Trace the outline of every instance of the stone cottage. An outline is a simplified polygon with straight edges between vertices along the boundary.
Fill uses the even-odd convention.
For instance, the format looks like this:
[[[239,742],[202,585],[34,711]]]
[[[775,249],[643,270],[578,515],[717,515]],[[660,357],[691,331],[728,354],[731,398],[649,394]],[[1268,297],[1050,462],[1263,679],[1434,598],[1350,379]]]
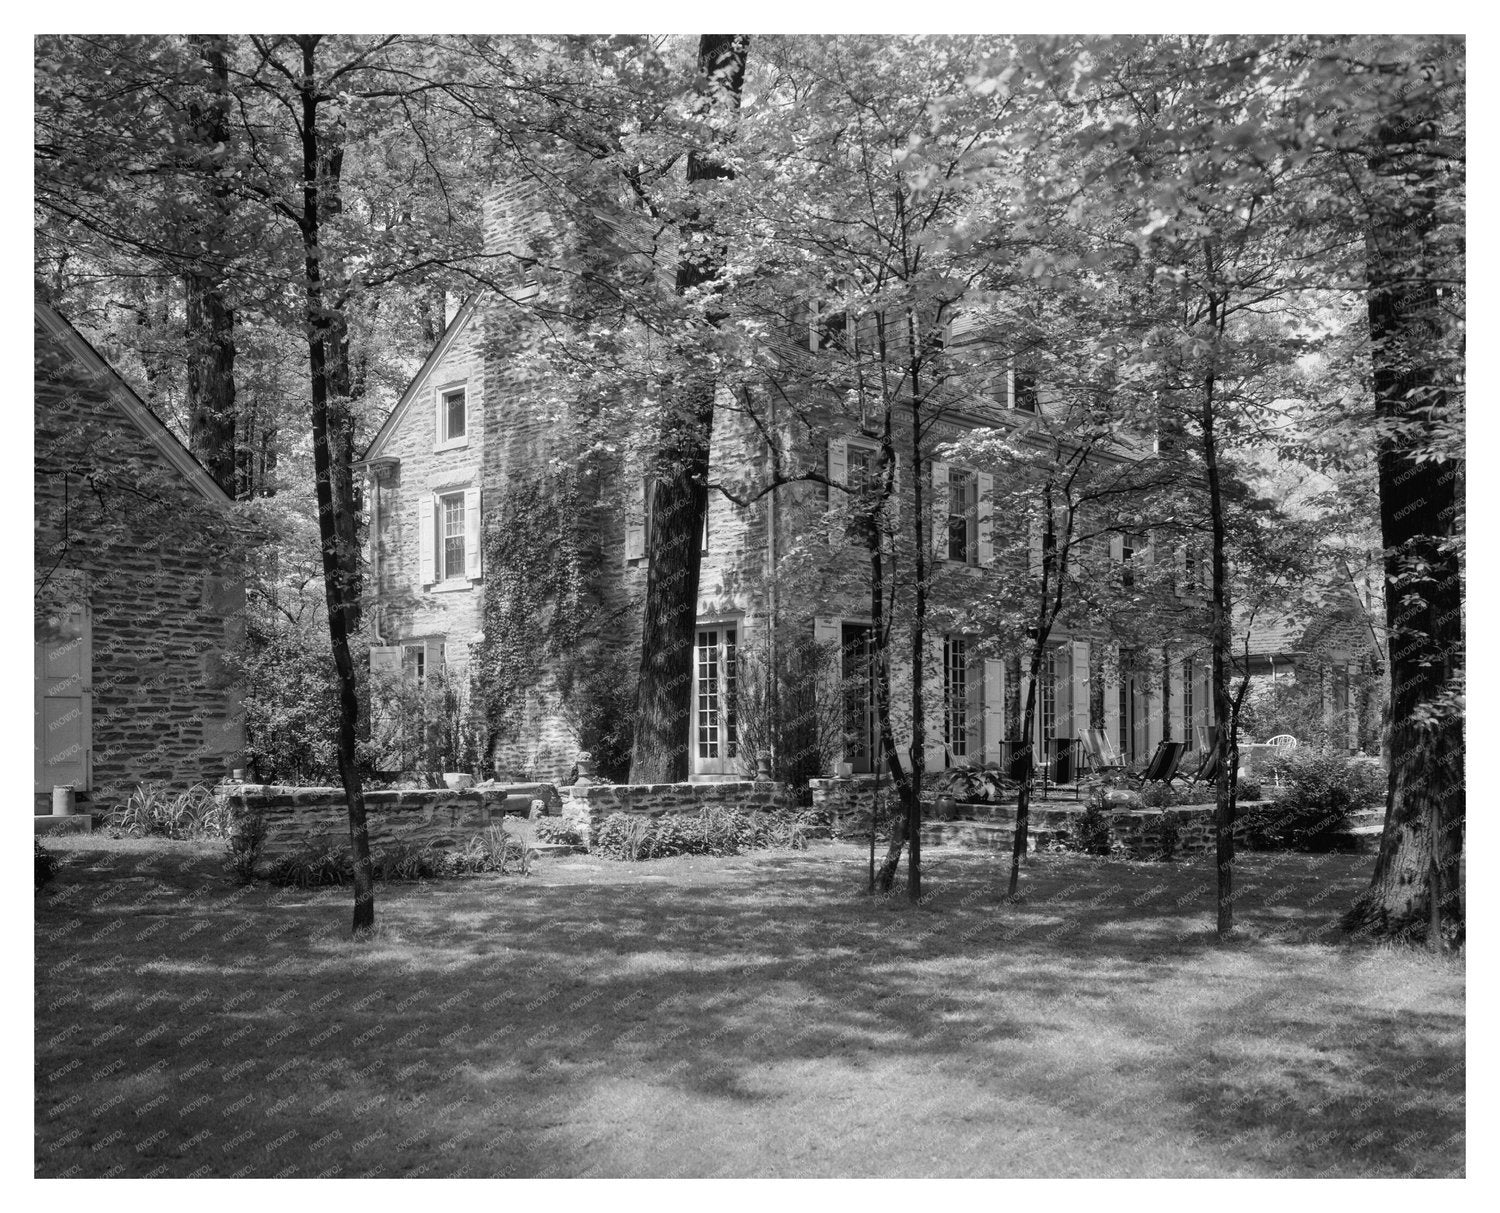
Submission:
[[[241,625],[244,588],[234,560],[229,497],[91,345],[55,309],[39,301],[34,306],[34,581],[34,789],[41,813],[55,786],[71,785],[82,800],[101,807],[123,800],[138,783],[161,780],[179,789],[224,777],[243,747],[243,718],[238,697],[224,666],[224,653]]]

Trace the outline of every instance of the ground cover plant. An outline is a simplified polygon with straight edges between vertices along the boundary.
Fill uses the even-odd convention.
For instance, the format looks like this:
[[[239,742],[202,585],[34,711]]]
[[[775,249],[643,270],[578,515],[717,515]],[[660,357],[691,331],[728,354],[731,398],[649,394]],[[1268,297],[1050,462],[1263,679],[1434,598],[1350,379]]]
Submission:
[[[35,1172],[41,1176],[784,1175],[1462,1175],[1464,1164],[1464,959],[1344,942],[1335,920],[1367,880],[1371,856],[1265,853],[1243,856],[1233,944],[1212,941],[1212,861],[1191,857],[1170,865],[1037,853],[1023,870],[1024,903],[1002,904],[995,858],[974,850],[933,846],[924,904],[863,896],[868,849],[849,843],[620,865],[587,855],[543,859],[528,880],[502,876],[387,886],[375,935],[349,939],[346,890],[236,886],[214,843],[90,837],[51,839],[64,863],[36,897]],[[893,1123],[911,1149],[890,1150]]]

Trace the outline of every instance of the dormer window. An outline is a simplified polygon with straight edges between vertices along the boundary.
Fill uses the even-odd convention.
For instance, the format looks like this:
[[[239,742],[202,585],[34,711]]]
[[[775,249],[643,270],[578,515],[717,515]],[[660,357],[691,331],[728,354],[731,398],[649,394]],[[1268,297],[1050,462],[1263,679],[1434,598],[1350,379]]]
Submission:
[[[466,386],[460,384],[441,388],[436,393],[436,445],[438,450],[465,447],[468,441],[468,402]]]

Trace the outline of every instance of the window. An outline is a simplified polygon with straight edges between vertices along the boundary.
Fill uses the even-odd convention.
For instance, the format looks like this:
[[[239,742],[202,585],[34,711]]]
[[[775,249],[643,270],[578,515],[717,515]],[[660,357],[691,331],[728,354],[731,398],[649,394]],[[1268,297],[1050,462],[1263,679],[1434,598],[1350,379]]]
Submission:
[[[819,351],[832,348],[844,351],[851,351],[853,344],[847,312],[839,311],[818,314],[814,332],[815,343],[814,348]]]
[[[437,420],[437,448],[442,449],[467,446],[467,391],[464,385],[439,389],[436,394]]]
[[[949,754],[954,758],[965,758],[969,752],[969,699],[967,638],[960,636],[946,636],[944,640],[944,738]]]
[[[852,489],[860,491],[877,485],[879,476],[879,453],[876,447],[849,442],[847,450],[847,484]]]
[[[465,578],[465,548],[466,544],[465,521],[465,497],[462,492],[439,497],[439,542],[438,546],[439,564],[437,569],[438,581]]]
[[[1038,400],[1037,381],[1035,376],[1022,370],[1018,370],[1013,373],[1012,382],[1012,408],[1033,413],[1038,413]]]
[[[1041,721],[1043,741],[1050,741],[1057,736],[1057,696],[1059,655],[1060,649],[1052,648],[1047,651],[1043,667],[1043,676],[1041,682]]]
[[[948,492],[949,496],[946,552],[948,559],[968,564],[975,563],[977,556],[977,482],[973,473],[959,469],[950,469],[948,476]]]
[[[1190,750],[1196,748],[1194,706],[1194,663],[1192,657],[1183,659],[1182,686],[1182,722],[1181,735]]]
[[[1137,537],[1127,533],[1121,537],[1122,584],[1126,589],[1134,586],[1134,573],[1132,567],[1132,562],[1139,548],[1139,541]]]
[[[734,759],[738,756],[736,707],[737,685],[737,629],[732,626],[715,626],[699,629],[697,644],[695,743],[699,762]]]

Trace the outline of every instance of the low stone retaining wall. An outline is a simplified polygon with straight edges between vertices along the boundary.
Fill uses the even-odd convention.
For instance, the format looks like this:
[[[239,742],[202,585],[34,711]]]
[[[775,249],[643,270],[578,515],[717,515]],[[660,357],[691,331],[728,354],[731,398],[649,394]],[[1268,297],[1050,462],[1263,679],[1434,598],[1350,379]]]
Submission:
[[[454,848],[505,815],[507,807],[524,811],[532,798],[556,798],[549,785],[544,791],[529,786],[524,790],[513,787],[456,791],[445,789],[373,790],[364,794],[372,850],[398,843]],[[262,855],[269,858],[297,851],[308,843],[331,839],[343,845],[348,839],[347,805],[343,788],[232,784],[218,786],[214,793],[236,813],[263,812],[268,828]]]
[[[797,799],[793,789],[775,781],[727,781],[718,782],[624,785],[580,783],[560,789],[563,818],[588,839],[592,837],[592,830],[606,817],[616,812],[655,816],[671,813],[695,813],[712,806],[757,811],[796,810]]]

